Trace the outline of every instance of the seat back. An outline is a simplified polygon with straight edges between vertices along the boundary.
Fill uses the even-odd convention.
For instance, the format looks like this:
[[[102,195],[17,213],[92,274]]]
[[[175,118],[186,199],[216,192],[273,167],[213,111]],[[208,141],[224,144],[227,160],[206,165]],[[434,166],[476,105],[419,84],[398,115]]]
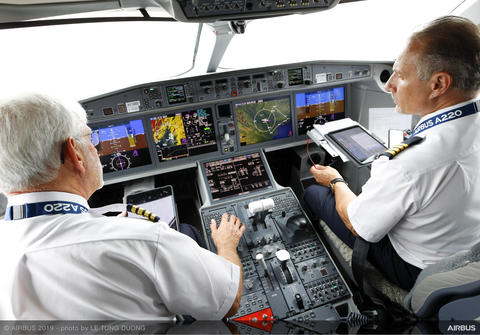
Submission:
[[[406,297],[404,303],[406,308],[410,310],[421,318],[437,318],[440,320],[473,320],[480,317],[480,242],[467,251],[460,252],[426,268],[420,273],[414,286]],[[472,304],[479,307],[473,309],[468,307]]]

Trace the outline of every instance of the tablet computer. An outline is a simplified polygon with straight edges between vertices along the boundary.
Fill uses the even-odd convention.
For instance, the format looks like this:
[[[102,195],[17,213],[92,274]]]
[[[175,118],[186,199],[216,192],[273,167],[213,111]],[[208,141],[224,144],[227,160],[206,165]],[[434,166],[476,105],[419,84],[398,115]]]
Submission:
[[[330,132],[326,135],[328,139],[332,140],[348,157],[358,164],[363,165],[367,165],[373,161],[372,157],[385,151],[387,147],[363,128],[358,125]]]
[[[159,216],[160,220],[165,222],[172,228],[179,231],[179,222],[172,186],[168,185],[150,190],[128,195],[126,198],[126,204],[138,205],[137,206],[147,210],[156,215]],[[144,217],[132,213],[128,213],[129,217],[145,218]]]

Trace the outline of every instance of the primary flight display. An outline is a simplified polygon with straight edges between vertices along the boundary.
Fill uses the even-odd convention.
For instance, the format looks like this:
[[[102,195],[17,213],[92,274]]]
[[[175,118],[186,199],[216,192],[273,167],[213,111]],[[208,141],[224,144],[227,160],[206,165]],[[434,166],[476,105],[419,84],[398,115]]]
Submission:
[[[97,150],[104,173],[119,171],[123,171],[129,169],[141,166],[152,164],[142,120],[140,119],[126,121],[121,121],[100,126],[92,126],[91,142],[93,143]]]

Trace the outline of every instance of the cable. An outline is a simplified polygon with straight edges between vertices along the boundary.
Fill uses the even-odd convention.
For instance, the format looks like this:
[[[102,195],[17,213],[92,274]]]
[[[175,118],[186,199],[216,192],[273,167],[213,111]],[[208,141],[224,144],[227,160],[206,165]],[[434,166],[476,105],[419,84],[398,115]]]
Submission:
[[[308,146],[310,141],[310,139],[307,139],[306,146],[306,152],[309,159],[313,167],[314,166],[316,169],[320,169],[316,166],[318,165],[314,163],[310,155],[308,150]]]

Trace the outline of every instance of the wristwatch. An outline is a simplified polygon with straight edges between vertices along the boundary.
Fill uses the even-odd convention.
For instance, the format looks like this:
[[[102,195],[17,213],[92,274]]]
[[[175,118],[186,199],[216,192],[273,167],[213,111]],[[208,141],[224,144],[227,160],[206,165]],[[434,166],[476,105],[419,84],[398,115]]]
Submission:
[[[334,185],[338,182],[342,182],[346,184],[347,186],[348,184],[344,179],[340,178],[336,178],[332,180],[331,180],[329,184],[330,190],[331,188],[332,193],[334,193]]]

